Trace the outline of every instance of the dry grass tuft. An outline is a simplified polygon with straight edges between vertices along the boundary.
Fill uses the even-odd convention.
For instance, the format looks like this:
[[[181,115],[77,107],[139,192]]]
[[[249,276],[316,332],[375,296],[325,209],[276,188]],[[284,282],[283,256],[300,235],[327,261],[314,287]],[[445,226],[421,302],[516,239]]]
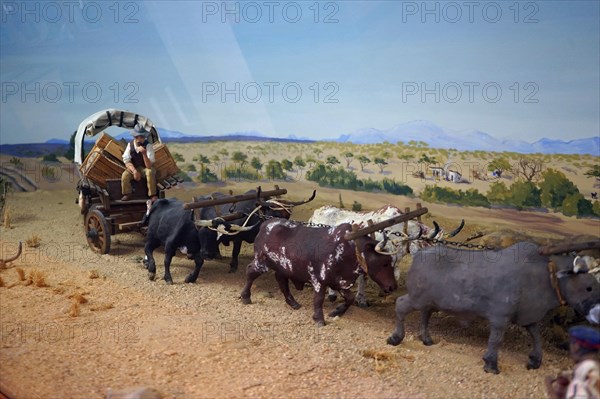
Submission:
[[[25,273],[23,269],[18,267],[14,269],[18,275],[19,281],[25,281],[26,279],[25,277]]]
[[[3,280],[0,276],[0,287],[4,287],[5,285]]]
[[[78,317],[80,314],[80,308],[79,303],[77,300],[73,299],[71,302],[71,305],[69,309],[69,315],[72,317]]]
[[[361,351],[362,356],[366,358],[370,358],[375,360],[375,368],[374,366],[376,372],[383,372],[391,368],[397,368],[398,366],[397,357],[394,353],[388,352],[379,351],[368,349]]]
[[[41,241],[41,238],[36,234],[34,234],[26,240],[26,245],[31,248],[36,248],[40,245]]]
[[[362,351],[362,356],[366,358],[371,358],[376,360],[389,361],[393,360],[396,358],[395,354],[389,352],[375,351],[377,350],[367,349]]]
[[[106,303],[102,304],[99,304],[91,307],[90,310],[93,311],[97,311],[108,310],[114,308],[114,305],[111,303]]]
[[[7,206],[4,211],[3,218],[3,224],[5,228],[10,229],[13,227],[11,225],[12,215],[10,210]]]
[[[91,279],[96,279],[100,277],[100,275],[97,270],[93,269],[95,270],[90,270],[88,273],[88,277]]]
[[[37,287],[48,287],[48,286],[45,280],[45,276],[44,273],[36,269],[32,269],[29,273],[26,286],[27,285],[33,284]]]
[[[57,294],[61,295],[59,294],[64,294],[65,290],[63,287],[56,287],[52,289],[53,293]]]
[[[88,302],[88,299],[84,297],[84,294],[77,292],[77,293],[70,295],[68,298],[72,299],[73,301],[78,303],[79,304],[83,304]]]

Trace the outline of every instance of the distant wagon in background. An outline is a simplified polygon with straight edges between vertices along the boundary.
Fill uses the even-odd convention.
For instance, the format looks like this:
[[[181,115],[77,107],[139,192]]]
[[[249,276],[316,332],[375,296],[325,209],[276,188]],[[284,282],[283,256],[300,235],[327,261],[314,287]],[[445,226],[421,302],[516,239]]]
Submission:
[[[122,143],[103,131],[112,126],[130,130],[137,124],[144,126],[150,133],[148,140],[154,148],[156,160],[154,164],[159,198],[164,198],[164,191],[178,184],[181,180],[176,177],[179,169],[165,144],[161,142],[159,133],[152,121],[144,116],[131,112],[114,109],[109,109],[93,114],[80,123],[75,138],[75,162],[80,165],[79,170],[81,177],[77,186],[79,193],[78,201],[84,220],[84,226],[87,242],[94,251],[103,254],[110,252],[111,235],[122,232],[139,230],[141,221],[147,209],[146,202],[146,179],[132,183],[134,190],[131,201],[121,201],[121,175],[126,170],[122,158],[126,143]],[[88,155],[83,160],[83,144],[85,136],[92,137],[101,134]]]

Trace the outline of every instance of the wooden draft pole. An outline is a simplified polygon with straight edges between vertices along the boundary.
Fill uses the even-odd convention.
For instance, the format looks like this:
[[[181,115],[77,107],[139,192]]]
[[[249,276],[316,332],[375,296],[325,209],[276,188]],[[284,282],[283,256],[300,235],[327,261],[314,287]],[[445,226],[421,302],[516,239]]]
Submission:
[[[393,225],[413,219],[424,214],[428,212],[428,208],[424,207],[414,211],[400,215],[394,217],[372,225],[359,230],[350,232],[345,235],[345,239],[352,240],[357,238],[386,228]]]
[[[591,241],[579,243],[565,243],[554,245],[548,245],[539,247],[538,252],[540,255],[547,256],[555,254],[560,254],[569,252],[574,251],[579,251],[593,249],[600,249],[600,240],[595,241]]]
[[[236,203],[241,201],[250,200],[257,198],[257,194],[241,194],[243,195],[227,196],[222,198],[205,200],[201,201],[185,203],[184,205],[184,209],[193,209],[219,205],[225,204]],[[262,191],[260,194],[260,198],[264,198],[269,197],[283,195],[287,193],[287,189],[276,189],[269,191]]]

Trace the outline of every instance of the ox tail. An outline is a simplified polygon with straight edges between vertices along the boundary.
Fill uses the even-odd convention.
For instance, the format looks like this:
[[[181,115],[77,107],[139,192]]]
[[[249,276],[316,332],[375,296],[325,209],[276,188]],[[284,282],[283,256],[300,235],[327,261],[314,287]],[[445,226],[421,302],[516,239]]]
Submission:
[[[149,201],[146,201],[147,210],[143,217],[141,221],[141,226],[147,226],[148,224],[151,213],[155,210],[158,204],[162,200],[155,201],[154,204],[151,200],[147,200]]]

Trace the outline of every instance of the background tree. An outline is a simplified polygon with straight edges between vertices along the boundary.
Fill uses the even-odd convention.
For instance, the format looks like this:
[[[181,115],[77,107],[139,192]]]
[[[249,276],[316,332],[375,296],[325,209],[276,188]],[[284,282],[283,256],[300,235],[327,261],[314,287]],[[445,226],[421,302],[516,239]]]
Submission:
[[[301,174],[306,166],[306,163],[299,154],[298,156],[296,156],[293,162],[293,164],[297,167],[300,172]]]
[[[20,158],[16,157],[12,157],[9,161],[15,168],[19,169],[23,167],[23,164]],[[71,160],[73,160],[72,158]]]
[[[201,154],[194,158],[194,160],[200,164],[201,168],[201,173],[204,173],[204,171],[206,167],[206,165],[209,165],[211,161],[210,160],[207,156]]]
[[[496,181],[490,185],[490,187],[486,195],[490,203],[495,204],[511,204],[512,194],[504,182]]]
[[[232,160],[236,166],[237,170],[241,170],[247,161],[248,155],[239,151],[235,151],[232,155]]]
[[[364,167],[372,161],[367,157],[365,155],[361,155],[357,158],[361,167],[361,171],[364,171]]]
[[[257,174],[260,174],[261,169],[262,171],[263,164],[258,157],[253,157],[250,162],[251,167],[256,170]]]
[[[588,170],[583,174],[589,177],[595,177],[596,179],[600,179],[600,165],[595,165],[590,169]]]
[[[567,197],[579,193],[579,191],[575,184],[568,179],[562,172],[552,169],[548,169],[541,174],[543,179],[539,186],[541,191],[541,201],[543,206],[554,209],[559,209],[562,207],[563,203]]]
[[[488,164],[488,171],[497,173],[498,177],[501,177],[504,171],[512,169],[511,168],[511,166],[509,162],[506,158],[495,158],[493,161]]]
[[[340,162],[335,156],[331,155],[327,157],[326,162],[327,165],[334,166],[341,163]]]
[[[388,163],[385,159],[378,157],[377,156],[374,160],[374,163],[379,167],[380,171],[380,173],[384,173],[383,172]]]
[[[348,151],[344,155],[344,157],[346,161],[346,168],[350,169],[350,165],[353,159],[354,159],[354,155],[353,153]]]
[[[427,154],[423,153],[417,162],[420,164],[424,164],[425,166],[423,171],[426,175],[429,168],[429,165],[438,163],[437,162],[437,160],[432,155],[431,157]]]
[[[70,136],[69,145],[67,150],[64,155],[66,159],[70,161],[74,161],[75,149],[75,137],[78,131],[74,131],[72,135]]]
[[[577,192],[566,197],[563,202],[561,206],[562,213],[567,216],[586,216],[594,214],[593,206],[592,202],[584,198],[584,197],[581,193]]]
[[[519,181],[512,184],[510,190],[512,193],[512,203],[519,208],[528,207],[540,207],[541,205],[540,191],[535,184],[529,181]]]
[[[528,182],[536,181],[540,178],[543,167],[543,162],[539,159],[530,158],[522,157],[512,169],[514,175]]]
[[[313,156],[311,155],[307,155],[306,158],[306,163],[308,164],[309,168],[313,168],[316,163],[317,163],[317,159]]]
[[[185,160],[181,153],[174,152],[172,153],[173,159],[177,162],[181,162],[181,163],[185,162]]]
[[[286,171],[288,171],[288,172],[293,170],[293,163],[290,161],[286,159],[285,159],[281,161],[282,168]]]
[[[281,163],[275,160],[270,160],[267,165],[266,167],[266,171],[268,178],[273,180],[278,179],[285,179],[286,175],[283,170]]]

